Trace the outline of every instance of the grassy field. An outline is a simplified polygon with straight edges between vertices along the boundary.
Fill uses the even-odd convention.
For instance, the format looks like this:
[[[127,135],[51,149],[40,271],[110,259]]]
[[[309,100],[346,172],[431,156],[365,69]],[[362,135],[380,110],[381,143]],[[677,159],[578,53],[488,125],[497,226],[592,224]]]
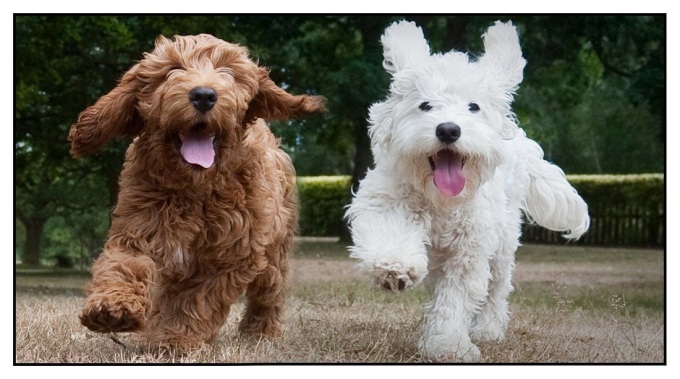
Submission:
[[[243,307],[241,302],[234,307],[216,343],[183,356],[169,354],[159,355],[145,351],[132,334],[102,335],[91,332],[79,325],[76,316],[83,301],[82,288],[89,276],[70,272],[39,273],[18,271],[16,275],[15,332],[15,363],[394,363],[430,363],[416,350],[423,313],[422,304],[428,297],[421,287],[403,294],[392,294],[372,286],[354,273],[354,262],[348,258],[344,245],[329,239],[304,239],[298,243],[287,305],[287,320],[284,337],[276,339],[256,339],[239,336],[236,329]],[[665,363],[665,303],[664,252],[660,250],[528,245],[518,251],[511,304],[512,318],[504,342],[479,343],[484,363]]]

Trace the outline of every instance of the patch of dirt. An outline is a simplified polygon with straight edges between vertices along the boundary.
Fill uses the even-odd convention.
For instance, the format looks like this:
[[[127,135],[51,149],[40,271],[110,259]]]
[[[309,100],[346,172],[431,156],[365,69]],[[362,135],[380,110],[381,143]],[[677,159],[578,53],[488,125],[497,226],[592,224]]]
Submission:
[[[617,264],[569,263],[534,263],[522,262],[517,264],[512,280],[517,283],[526,282],[552,282],[558,280],[562,283],[568,285],[603,284],[628,283],[664,281],[662,266],[658,267],[653,266],[631,267],[625,265]],[[292,264],[292,281],[301,283],[318,281],[327,282],[354,280],[365,280],[355,267],[356,261],[347,261],[316,259],[293,259]]]
[[[513,281],[518,282],[549,282],[559,279],[560,283],[571,285],[596,284],[604,284],[646,282],[663,281],[663,267],[621,267],[621,265],[595,264],[590,264],[586,263],[580,264],[540,263],[520,263],[516,266]]]
[[[362,280],[355,266],[357,262],[353,261],[326,260],[324,259],[293,259],[291,264],[292,268],[292,274],[291,281],[298,283],[315,282],[327,282],[344,281],[356,279]]]

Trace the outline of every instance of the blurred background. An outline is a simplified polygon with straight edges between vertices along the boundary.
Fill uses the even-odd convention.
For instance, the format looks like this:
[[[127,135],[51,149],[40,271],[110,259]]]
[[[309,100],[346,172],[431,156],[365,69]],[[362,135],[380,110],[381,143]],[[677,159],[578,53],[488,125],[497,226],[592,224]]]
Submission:
[[[665,171],[666,66],[666,15],[496,15],[214,15],[198,16],[176,15],[14,15],[14,134],[15,258],[24,264],[35,265],[49,261],[63,266],[86,265],[98,253],[108,230],[110,212],[117,198],[117,181],[128,141],[115,141],[101,152],[76,161],[69,156],[68,131],[78,114],[114,87],[123,73],[142,57],[143,52],[152,50],[157,35],[209,33],[228,41],[246,45],[261,65],[270,67],[272,79],[292,93],[321,94],[328,99],[329,114],[297,121],[274,123],[272,129],[292,157],[299,176],[346,175],[354,186],[372,164],[367,128],[368,107],[386,96],[390,78],[382,67],[381,33],[393,20],[410,19],[422,27],[434,53],[454,49],[468,52],[472,57],[483,53],[481,34],[497,20],[511,20],[518,27],[524,56],[528,63],[513,106],[521,127],[545,149],[546,159],[562,167],[567,174],[620,174],[661,173]]]

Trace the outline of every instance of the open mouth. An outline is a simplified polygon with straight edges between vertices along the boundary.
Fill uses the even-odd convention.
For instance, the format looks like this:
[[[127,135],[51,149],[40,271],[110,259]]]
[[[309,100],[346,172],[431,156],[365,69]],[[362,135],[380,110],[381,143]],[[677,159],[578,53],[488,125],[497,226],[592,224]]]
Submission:
[[[209,168],[214,164],[215,156],[215,150],[214,145],[215,135],[211,133],[206,132],[204,125],[197,125],[191,129],[188,133],[179,132],[180,148],[180,153],[185,161],[192,165],[204,168]]]
[[[463,168],[466,162],[466,157],[449,149],[444,149],[427,158],[434,175],[433,176],[434,184],[441,194],[447,197],[455,196],[459,194],[463,191],[466,181],[465,176],[463,172]]]

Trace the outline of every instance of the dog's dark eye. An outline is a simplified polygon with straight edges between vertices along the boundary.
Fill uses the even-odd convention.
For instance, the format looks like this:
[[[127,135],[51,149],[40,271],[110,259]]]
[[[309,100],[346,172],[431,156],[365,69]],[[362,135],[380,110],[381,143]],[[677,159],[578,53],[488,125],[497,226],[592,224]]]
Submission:
[[[480,109],[479,105],[477,103],[471,102],[473,103],[470,103],[468,107],[469,107],[469,111],[475,113],[479,111]]]
[[[419,105],[419,109],[423,111],[428,111],[432,109],[432,107],[429,102],[423,102]]]

